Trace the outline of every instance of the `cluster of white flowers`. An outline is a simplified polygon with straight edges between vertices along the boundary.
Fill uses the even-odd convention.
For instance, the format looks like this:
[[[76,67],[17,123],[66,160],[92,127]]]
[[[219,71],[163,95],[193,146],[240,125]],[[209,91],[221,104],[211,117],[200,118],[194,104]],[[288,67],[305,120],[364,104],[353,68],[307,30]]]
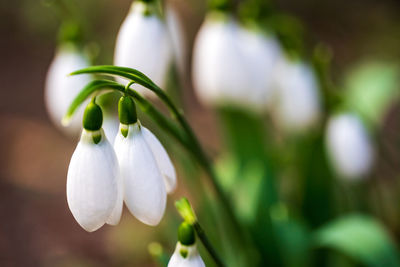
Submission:
[[[120,116],[121,123],[119,131],[114,142],[114,148],[108,141],[101,127],[102,121],[102,113],[100,107],[91,101],[86,109],[83,121],[84,128],[79,142],[73,155],[69,166],[67,180],[67,198],[70,209],[77,222],[87,231],[95,231],[106,223],[113,225],[119,224],[124,202],[132,214],[139,220],[148,225],[157,225],[162,218],[165,210],[167,193],[173,192],[176,186],[176,173],[168,154],[156,137],[137,120],[133,99],[126,97],[122,97],[119,104],[121,109],[125,107],[125,112],[130,112],[127,120]]]
[[[192,77],[197,94],[204,104],[214,106],[236,106],[260,113],[271,108],[278,124],[291,130],[301,130],[309,127],[318,120],[320,112],[320,100],[316,78],[310,66],[303,62],[289,59],[284,54],[277,40],[272,34],[268,35],[260,30],[246,27],[237,22],[233,17],[229,15],[211,12],[206,18],[196,38],[194,49]]]

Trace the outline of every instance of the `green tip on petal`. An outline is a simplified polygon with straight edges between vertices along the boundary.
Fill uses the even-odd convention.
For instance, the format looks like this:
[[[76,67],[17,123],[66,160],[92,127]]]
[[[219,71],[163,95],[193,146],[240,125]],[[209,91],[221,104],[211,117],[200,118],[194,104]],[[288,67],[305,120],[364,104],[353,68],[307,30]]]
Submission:
[[[179,226],[178,231],[178,239],[181,244],[188,246],[193,245],[195,242],[195,231],[192,225],[186,222],[184,222]]]
[[[174,203],[178,211],[181,216],[185,221],[186,222],[192,225],[197,222],[197,219],[195,214],[191,206],[191,205],[187,199],[187,198],[184,197]]]
[[[93,101],[87,105],[83,117],[83,128],[89,131],[97,131],[101,129],[103,121],[103,114],[101,109],[99,105],[98,105]]]
[[[182,257],[185,258],[188,256],[188,250],[183,248],[182,249],[181,248],[179,252]]]
[[[137,122],[137,117],[136,108],[135,104],[133,100],[130,96],[122,96],[119,101],[118,105],[118,109],[119,119],[122,124],[129,125]]]
[[[101,132],[100,134],[94,135],[92,137],[94,144],[97,144],[101,141],[102,137]]]

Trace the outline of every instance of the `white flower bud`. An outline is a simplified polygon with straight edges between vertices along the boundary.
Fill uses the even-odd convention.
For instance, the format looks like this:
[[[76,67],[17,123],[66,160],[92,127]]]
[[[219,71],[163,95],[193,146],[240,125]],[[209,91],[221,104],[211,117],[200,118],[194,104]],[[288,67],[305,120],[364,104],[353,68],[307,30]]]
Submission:
[[[76,221],[87,231],[91,232],[97,230],[109,220],[117,204],[117,200],[121,183],[117,159],[113,149],[106,138],[102,129],[94,132],[83,129],[81,138],[70,161],[67,178],[67,198],[69,207]],[[119,217],[118,220],[113,219],[112,224],[119,223]],[[100,141],[96,144],[94,140],[100,137]]]
[[[346,178],[354,179],[361,178],[366,175],[371,168],[373,163],[374,153],[371,141],[365,128],[360,120],[356,115],[345,113],[346,114],[337,115],[331,118],[328,123],[326,131],[326,142],[327,150],[333,165],[338,174]]]
[[[48,71],[45,86],[45,104],[50,117],[55,125],[64,132],[70,135],[77,135],[82,128],[82,121],[81,121],[85,105],[79,108],[76,113],[70,124],[65,128],[61,123],[62,119],[66,113],[69,106],[78,93],[90,82],[90,78],[88,75],[68,76],[68,74],[79,69],[85,68],[89,66],[88,60],[82,53],[72,46],[66,46],[64,45],[57,51]]]

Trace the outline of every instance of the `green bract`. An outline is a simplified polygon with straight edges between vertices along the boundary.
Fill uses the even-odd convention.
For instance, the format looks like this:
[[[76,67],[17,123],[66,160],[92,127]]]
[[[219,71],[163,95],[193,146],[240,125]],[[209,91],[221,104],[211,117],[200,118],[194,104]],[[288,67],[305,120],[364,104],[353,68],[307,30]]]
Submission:
[[[184,222],[179,226],[178,233],[178,239],[181,244],[189,246],[189,245],[193,245],[195,242],[195,232],[193,226],[186,222]]]
[[[197,219],[191,206],[187,198],[184,197],[174,203],[177,209],[181,216],[187,223],[192,225],[197,222]]]
[[[93,101],[91,101],[87,106],[84,113],[83,120],[83,128],[90,131],[97,131],[101,129],[103,120],[103,116],[102,111],[99,105],[98,105]]]
[[[119,101],[118,105],[118,109],[119,119],[121,123],[127,125],[132,124],[137,122],[137,120],[136,107],[134,102],[131,97],[127,96],[122,96]]]

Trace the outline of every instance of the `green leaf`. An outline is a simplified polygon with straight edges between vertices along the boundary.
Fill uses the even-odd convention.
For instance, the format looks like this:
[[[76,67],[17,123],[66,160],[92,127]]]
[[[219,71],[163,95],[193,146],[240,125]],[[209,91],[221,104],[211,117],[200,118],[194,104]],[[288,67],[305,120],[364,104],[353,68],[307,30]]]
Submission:
[[[370,62],[359,66],[350,72],[345,82],[345,108],[349,109],[356,112],[361,115],[361,116],[369,126],[378,126],[387,110],[399,94],[399,80],[400,82],[399,68],[395,65],[380,63],[376,63]]]
[[[393,266],[400,266],[398,251],[393,242],[381,223],[372,217],[361,215],[353,214],[338,219],[324,226],[319,230],[314,233],[314,244],[318,247],[334,249],[368,266],[384,266],[388,267]]]
[[[135,69],[128,68],[109,65],[102,65],[100,66],[92,66],[87,68],[81,69],[71,73],[71,75],[86,74],[96,73],[99,74],[104,74],[114,76],[118,76],[126,78],[135,82],[157,93],[161,89],[145,75],[139,71]]]
[[[75,98],[69,107],[67,111],[67,112],[62,120],[62,125],[67,125],[77,109],[85,100],[92,96],[95,92],[109,88],[120,89],[121,86],[123,90],[124,88],[123,86],[111,81],[105,80],[94,80],[85,86]]]

